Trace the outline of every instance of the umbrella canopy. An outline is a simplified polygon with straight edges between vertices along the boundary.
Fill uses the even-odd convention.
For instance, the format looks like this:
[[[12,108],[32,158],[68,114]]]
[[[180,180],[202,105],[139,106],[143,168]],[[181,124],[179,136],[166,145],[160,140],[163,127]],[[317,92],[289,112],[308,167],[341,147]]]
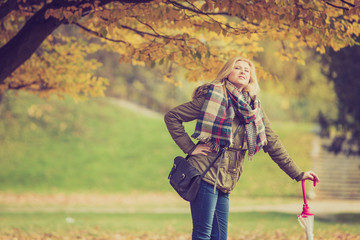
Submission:
[[[306,239],[308,240],[312,240],[314,239],[313,230],[314,220],[314,216],[312,215],[313,216],[301,215],[301,213],[298,217],[298,220],[301,226],[305,231],[306,235]]]
[[[307,203],[305,188],[305,180],[302,180],[302,189],[304,202],[303,206],[303,210],[301,214],[297,216],[298,218],[298,220],[301,226],[305,231],[307,239],[308,240],[313,240],[313,234],[314,218],[314,214],[311,213],[309,209],[309,207]],[[316,179],[314,182],[314,186],[316,186]]]

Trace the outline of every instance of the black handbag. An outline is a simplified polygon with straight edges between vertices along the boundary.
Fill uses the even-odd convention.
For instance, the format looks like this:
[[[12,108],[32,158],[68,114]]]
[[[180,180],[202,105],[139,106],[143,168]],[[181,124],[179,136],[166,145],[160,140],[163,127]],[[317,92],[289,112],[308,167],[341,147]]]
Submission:
[[[209,170],[214,164],[221,155],[223,151],[222,148],[218,153],[216,157],[206,169],[202,174],[194,167],[187,161],[189,154],[186,158],[179,156],[174,159],[174,163],[168,177],[171,185],[175,190],[184,200],[189,201],[193,201],[197,195],[200,185],[202,179]]]

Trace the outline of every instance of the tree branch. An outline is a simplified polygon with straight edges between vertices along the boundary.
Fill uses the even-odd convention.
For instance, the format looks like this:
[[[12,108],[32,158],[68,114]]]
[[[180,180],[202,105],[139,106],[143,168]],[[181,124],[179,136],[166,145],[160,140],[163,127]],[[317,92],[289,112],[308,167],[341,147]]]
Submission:
[[[43,6],[46,5],[46,1],[42,0],[32,0],[22,1],[12,0],[8,0],[1,6],[0,7],[0,20],[4,18],[10,13],[15,10],[17,10],[21,9],[21,11],[30,13],[34,13]],[[30,7],[30,11],[29,9]]]
[[[152,27],[147,24],[140,21],[141,20],[135,19],[138,21],[146,26],[147,26],[153,30],[155,32],[153,33],[147,32],[136,29],[125,25],[119,25],[121,28],[129,30],[141,36],[142,37],[146,36],[145,35],[154,37],[155,38],[161,38],[169,40],[178,40],[183,41],[183,39],[181,38],[170,37],[170,36],[160,34],[155,31]],[[103,17],[99,17],[105,21],[108,21],[108,19]]]
[[[184,39],[180,38],[171,37],[166,35],[162,35],[157,33],[156,34],[142,31],[135,29],[125,25],[121,25],[122,28],[132,31],[139,35],[143,37],[146,35],[151,36],[157,38],[161,38],[169,40],[184,41]]]
[[[345,4],[350,6],[351,7],[355,7],[355,5],[346,1],[342,0],[339,0]]]
[[[230,15],[226,12],[205,12],[198,9],[193,8],[189,7],[188,7],[177,2],[172,0],[168,0],[168,2],[172,4],[172,5],[184,10],[187,10],[193,12],[197,14],[209,16],[210,15],[225,15],[229,16]]]
[[[194,5],[186,1],[187,2],[191,5],[193,6],[193,8],[185,6],[177,2],[172,0],[168,0],[168,2],[172,4],[174,6],[179,8],[180,9],[187,10],[196,14],[206,16],[214,22],[220,25],[221,28],[223,24],[225,27],[235,29],[227,24],[225,24],[221,23],[213,18],[211,17],[218,15],[234,17],[233,16],[227,12],[206,12],[201,10]],[[259,26],[259,24],[251,22],[250,22],[245,18],[243,16],[237,15],[235,16],[246,22],[255,26]]]
[[[11,83],[8,85],[8,89],[11,90],[18,90],[23,89],[40,92],[41,91],[45,91],[53,89],[55,89],[55,87],[50,87],[47,81],[45,81],[40,74],[38,74],[36,75],[40,78],[36,80],[31,81],[33,82],[23,83]]]
[[[77,26],[87,32],[91,34],[96,36],[97,37],[102,38],[109,41],[118,43],[122,43],[126,44],[128,43],[122,40],[117,40],[108,38],[97,32],[88,28],[87,28],[84,26],[78,23],[73,23],[73,25]]]
[[[8,14],[16,8],[17,4],[17,0],[9,0],[4,3],[4,4],[0,6],[0,20],[7,16]]]
[[[96,0],[74,1],[53,0],[51,3],[43,5],[25,24],[22,28],[13,38],[0,48],[0,84],[3,84],[7,77],[27,60],[28,60],[45,39],[57,28],[62,24],[66,22],[66,19],[59,20],[59,19],[52,17],[45,19],[45,14],[48,9],[59,9],[65,7],[81,7],[82,4],[87,3],[93,4]],[[125,4],[138,4],[150,2],[154,0],[100,0],[98,6],[103,6],[112,2],[119,2]],[[17,7],[12,5],[18,1],[14,0],[9,0],[0,7],[1,16],[5,16]],[[40,4],[41,0],[32,0],[24,3]],[[92,8],[83,9],[90,12]]]
[[[29,58],[47,37],[50,34],[58,27],[61,25],[61,21],[57,19],[52,17],[45,19],[45,13],[48,8],[43,8],[31,17],[29,21],[27,21],[23,28],[7,43],[2,47],[0,49],[0,84],[14,71],[24,62]]]
[[[324,2],[326,2],[324,3],[335,8],[339,9],[346,10],[346,11],[350,9],[344,7],[335,5],[325,0]]]
[[[137,17],[134,18],[140,23],[146,26],[151,29],[154,33],[155,34],[158,36],[161,36],[161,34],[160,34],[150,25],[146,23],[145,23],[142,21]]]

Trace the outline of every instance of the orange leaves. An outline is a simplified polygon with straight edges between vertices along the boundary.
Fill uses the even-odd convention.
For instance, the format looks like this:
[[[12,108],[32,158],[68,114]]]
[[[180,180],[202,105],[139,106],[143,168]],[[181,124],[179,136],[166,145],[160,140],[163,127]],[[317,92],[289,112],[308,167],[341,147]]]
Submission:
[[[174,86],[181,87],[182,87],[182,82],[174,80],[174,79],[166,75],[164,75],[163,78],[165,82],[168,82],[174,85]]]
[[[70,38],[66,38],[66,44],[56,37],[53,36],[42,44],[42,52],[34,55],[18,69],[6,81],[5,88],[14,89],[22,89],[34,92],[39,92],[39,96],[48,96],[53,93],[60,96],[64,94],[69,95],[77,99],[83,98],[89,96],[96,96],[103,95],[104,90],[107,83],[107,79],[100,77],[94,76],[95,71],[101,64],[93,59],[86,59],[87,54],[97,51],[98,47]]]
[[[286,46],[278,56],[283,60],[294,59],[303,64],[302,48],[309,47],[323,53],[328,46],[336,50],[356,43],[354,39],[360,34],[359,18],[360,2],[356,0],[349,4],[339,0],[329,2],[323,1],[291,0],[266,0],[257,2],[244,0],[202,1],[155,0],[148,3],[127,3],[116,1],[103,5],[101,1],[80,1],[72,6],[64,6],[46,10],[45,18],[52,17],[65,20],[69,23],[79,23],[87,28],[80,31],[89,38],[89,45],[66,36],[57,37],[60,44],[50,39],[42,45],[42,53],[35,56],[27,62],[6,82],[10,85],[0,87],[3,91],[8,87],[24,86],[35,91],[42,89],[74,95],[101,95],[107,80],[94,77],[94,73],[100,64],[96,61],[87,59],[87,55],[100,49],[116,52],[121,55],[121,61],[153,67],[169,62],[188,70],[188,80],[213,80],[219,66],[231,56],[240,55],[251,58],[264,50],[258,45],[263,41],[275,40],[284,42]],[[0,44],[5,44],[22,26],[30,11],[24,7],[8,15],[2,22],[4,27],[0,28],[1,37]],[[92,41],[96,35],[101,41]]]
[[[69,227],[70,230],[59,232],[54,231],[50,232],[29,231],[25,232],[23,230],[16,228],[10,230],[6,230],[1,233],[0,238],[2,240],[8,239],[37,240],[49,239],[50,240],[60,240],[64,239],[71,240],[80,239],[84,240],[88,239],[97,240],[109,240],[113,239],[118,240],[166,240],[170,239],[175,240],[186,240],[191,238],[191,233],[184,233],[174,232],[173,228],[168,229],[168,234],[161,234],[152,232],[134,233],[129,233],[129,231],[121,232],[106,231],[106,230],[99,228],[90,228],[86,230],[79,230]],[[274,229],[273,231],[245,231],[240,234],[229,234],[229,240],[255,240],[259,239],[276,240],[288,240],[305,239],[305,233],[302,233],[301,238],[296,230],[294,233],[287,231]],[[348,233],[341,231],[335,231],[329,232],[323,231],[316,234],[316,238],[324,240],[360,240],[360,235]],[[69,219],[64,219],[65,222],[72,223]]]

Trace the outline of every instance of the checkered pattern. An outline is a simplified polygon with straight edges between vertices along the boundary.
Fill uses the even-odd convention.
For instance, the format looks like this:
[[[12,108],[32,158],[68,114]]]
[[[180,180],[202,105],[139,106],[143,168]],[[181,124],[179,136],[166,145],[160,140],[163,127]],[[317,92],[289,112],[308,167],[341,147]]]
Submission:
[[[232,124],[235,114],[240,118],[241,123],[245,124],[247,133],[248,151],[249,160],[257,152],[261,150],[262,146],[266,144],[265,127],[262,112],[260,106],[260,101],[256,98],[252,101],[247,92],[240,92],[234,85],[227,81],[226,88],[228,98],[225,98],[224,88],[223,85],[211,84],[199,117],[196,126],[195,131],[192,137],[208,144],[213,150],[218,151],[220,147],[225,147],[230,145],[232,140]]]

